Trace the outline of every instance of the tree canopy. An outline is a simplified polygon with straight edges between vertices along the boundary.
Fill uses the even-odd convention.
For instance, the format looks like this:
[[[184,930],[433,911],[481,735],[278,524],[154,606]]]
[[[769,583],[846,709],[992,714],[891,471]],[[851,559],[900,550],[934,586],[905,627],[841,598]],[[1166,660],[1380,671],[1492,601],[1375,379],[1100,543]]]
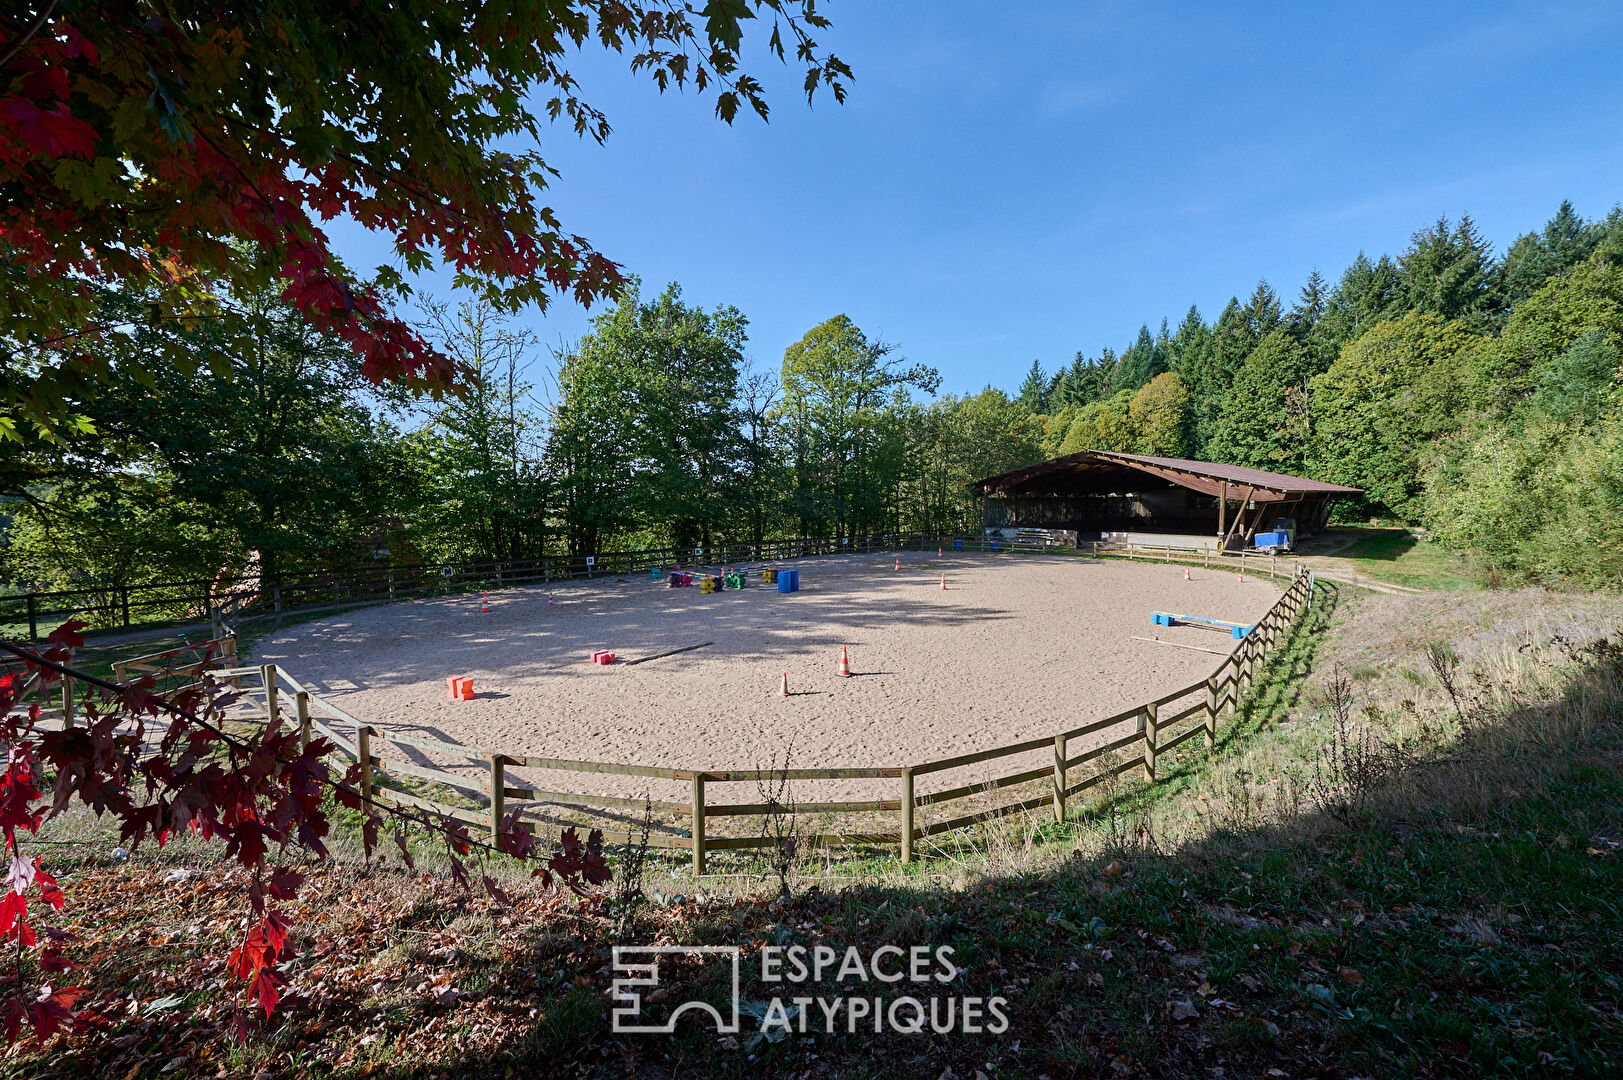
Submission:
[[[249,8],[181,1],[154,8],[98,0],[0,14],[0,244],[7,282],[0,294],[0,434],[16,439],[32,428],[57,437],[86,426],[79,405],[109,373],[100,342],[131,324],[109,319],[93,285],[138,288],[146,300],[133,319],[189,331],[205,323],[230,339],[249,333],[231,297],[275,288],[304,322],[344,343],[367,379],[442,391],[460,379],[454,362],[394,309],[412,290],[393,264],[357,275],[332,250],[322,224],[342,214],[388,237],[401,267],[419,272],[438,259],[455,271],[455,283],[500,310],[546,306],[555,291],[587,303],[621,289],[621,268],[561,222],[543,198],[556,173],[533,146],[548,123],[600,141],[610,134],[609,119],[584,98],[570,69],[573,50],[595,46],[619,54],[658,88],[714,90],[717,116],[730,123],[741,108],[767,116],[764,86],[741,65],[747,26],[764,15],[768,52],[803,66],[806,97],[825,87],[841,99],[849,70],[810,36],[827,25],[813,0],[745,0],[693,8],[673,0],[539,0],[494,6],[416,1],[356,8],[275,0]],[[202,351],[189,345],[159,350],[133,374],[144,378],[154,364],[196,365]]]

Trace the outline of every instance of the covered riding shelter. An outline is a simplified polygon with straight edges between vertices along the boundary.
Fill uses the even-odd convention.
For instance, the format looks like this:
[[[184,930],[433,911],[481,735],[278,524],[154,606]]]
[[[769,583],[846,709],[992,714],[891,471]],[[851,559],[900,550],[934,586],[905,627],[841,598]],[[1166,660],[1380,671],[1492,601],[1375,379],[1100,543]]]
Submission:
[[[982,524],[987,531],[1056,530],[1075,533],[1078,540],[1119,540],[1223,548],[1249,546],[1256,532],[1285,528],[1295,537],[1311,535],[1325,528],[1333,499],[1361,495],[1361,489],[1233,465],[1089,449],[983,479],[973,484],[972,493],[983,502]]]

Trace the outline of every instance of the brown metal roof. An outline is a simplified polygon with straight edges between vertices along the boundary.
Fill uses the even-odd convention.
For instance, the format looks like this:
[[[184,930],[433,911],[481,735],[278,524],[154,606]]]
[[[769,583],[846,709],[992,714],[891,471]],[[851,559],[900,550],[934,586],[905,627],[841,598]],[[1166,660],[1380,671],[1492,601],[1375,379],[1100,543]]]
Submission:
[[[1001,494],[1018,495],[1105,494],[1137,489],[1131,485],[1134,473],[1151,475],[1208,495],[1220,495],[1226,488],[1228,497],[1278,501],[1314,494],[1361,495],[1362,489],[1233,465],[1096,450],[1087,450],[980,480],[972,487],[975,495]]]

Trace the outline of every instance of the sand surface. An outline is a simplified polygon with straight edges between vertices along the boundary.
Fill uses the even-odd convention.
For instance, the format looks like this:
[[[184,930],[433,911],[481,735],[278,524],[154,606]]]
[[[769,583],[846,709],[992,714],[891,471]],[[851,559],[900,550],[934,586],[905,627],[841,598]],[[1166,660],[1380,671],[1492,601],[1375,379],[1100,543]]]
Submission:
[[[907,766],[1051,734],[1099,719],[1199,679],[1221,662],[1217,655],[1132,640],[1136,634],[1226,651],[1236,643],[1219,633],[1189,627],[1151,628],[1152,609],[1250,622],[1262,616],[1280,593],[1271,581],[1196,569],[1188,582],[1181,567],[1057,557],[911,554],[895,570],[893,554],[798,560],[802,590],[786,596],[754,579],[750,588],[705,596],[696,588],[669,589],[643,575],[492,592],[490,613],[481,613],[477,595],[402,602],[300,624],[269,635],[255,650],[255,663],[276,663],[356,717],[376,726],[505,753],[687,769],[768,768],[781,764],[787,750],[794,768]],[[514,770],[516,776],[553,790],[686,801],[681,782],[589,774]],[[918,778],[920,794],[1042,764],[1041,752]],[[895,780],[848,780],[796,785],[797,799],[894,798]],[[708,647],[633,666],[594,666],[589,653],[605,647],[627,660],[702,642]],[[447,700],[445,677],[471,675],[478,698],[464,703]],[[713,786],[716,801],[756,801],[753,783]],[[853,678],[836,676],[841,646],[849,647]],[[786,671],[792,696],[777,696]]]

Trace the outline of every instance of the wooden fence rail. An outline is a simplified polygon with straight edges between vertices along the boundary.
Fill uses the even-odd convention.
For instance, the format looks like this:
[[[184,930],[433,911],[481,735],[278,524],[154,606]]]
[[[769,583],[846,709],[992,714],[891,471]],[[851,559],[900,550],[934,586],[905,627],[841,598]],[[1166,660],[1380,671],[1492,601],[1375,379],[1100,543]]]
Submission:
[[[72,617],[85,620],[93,633],[139,628],[155,630],[223,620],[233,624],[415,598],[642,572],[680,562],[687,566],[712,567],[834,555],[932,549],[986,553],[1085,553],[1097,556],[1197,562],[1209,566],[1213,561],[1276,566],[1276,557],[1247,552],[1214,552],[1155,545],[1087,542],[1075,549],[1054,544],[942,533],[879,533],[839,538],[801,538],[682,548],[673,547],[581,555],[559,555],[517,560],[375,567],[268,575],[245,575],[231,580],[191,580],[27,592],[0,596],[0,624],[26,628],[29,641],[39,641],[40,630]]]
[[[526,802],[519,819],[532,830],[549,825],[535,818],[538,806],[555,805],[586,814],[646,811],[689,819],[688,835],[651,831],[650,847],[690,851],[695,875],[705,873],[707,852],[771,846],[770,837],[708,836],[707,825],[713,819],[765,816],[777,809],[768,803],[715,803],[707,800],[707,785],[767,781],[896,780],[895,797],[806,803],[792,806],[796,813],[826,815],[899,814],[897,832],[823,832],[803,838],[807,846],[897,845],[902,861],[913,861],[918,840],[1002,817],[1048,807],[1063,822],[1069,798],[1124,772],[1139,769],[1154,782],[1161,758],[1199,735],[1211,749],[1222,713],[1235,711],[1260,666],[1289,626],[1312,605],[1313,575],[1294,567],[1284,574],[1277,563],[1256,557],[1180,552],[1179,557],[1240,563],[1266,575],[1287,577],[1288,586],[1268,611],[1206,677],[1115,714],[1060,733],[975,752],[899,766],[721,770],[664,768],[511,754],[376,728],[358,719],[276,666],[235,667],[235,633],[212,642],[121,661],[118,673],[155,671],[236,680],[240,696],[225,718],[256,723],[294,722],[306,742],[315,735],[327,738],[344,758],[369,763],[363,773],[363,794],[377,801],[437,813],[495,831],[503,819],[509,798]],[[510,768],[651,778],[689,783],[687,803],[608,796],[538,787],[506,775]],[[914,783],[921,776],[1042,750],[1051,751],[1051,763],[935,792],[917,794]],[[1041,793],[920,826],[916,811],[979,797],[1048,779]],[[485,800],[485,807],[456,806],[400,787],[407,780],[430,782]],[[456,758],[484,771],[482,778],[399,758],[391,747]],[[1086,551],[1096,557],[1167,558],[1166,551],[1096,545]],[[1069,744],[1126,725],[1132,729],[1073,756]],[[160,663],[199,651],[204,658],[163,669]],[[1165,716],[1160,710],[1188,698],[1198,699]],[[1093,762],[1096,770],[1084,777],[1077,771]],[[65,702],[64,720],[71,723],[71,704]],[[1015,545],[998,544],[998,551],[1020,550]],[[293,701],[291,717],[283,701]]]

